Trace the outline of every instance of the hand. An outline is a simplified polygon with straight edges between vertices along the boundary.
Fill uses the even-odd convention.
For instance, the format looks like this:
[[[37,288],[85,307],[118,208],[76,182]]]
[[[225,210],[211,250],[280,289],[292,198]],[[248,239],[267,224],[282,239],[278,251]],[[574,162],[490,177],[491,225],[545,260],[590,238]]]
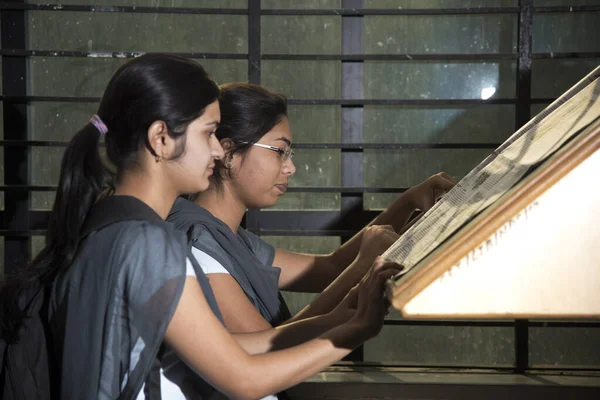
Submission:
[[[342,310],[349,310],[356,311],[358,306],[358,302],[359,284],[356,284],[345,296],[342,300],[336,307],[333,311]]]
[[[362,235],[360,249],[357,257],[361,262],[363,264],[371,265],[377,256],[381,255],[400,237],[393,229],[392,225],[373,225],[365,228]]]
[[[411,206],[424,212],[430,209],[440,197],[454,187],[456,183],[448,174],[442,172],[428,178],[423,182],[407,190],[402,196],[406,198]]]
[[[358,285],[357,311],[354,315],[353,320],[360,328],[365,340],[373,337],[377,335],[381,329],[386,314],[390,305],[384,295],[384,285],[387,279],[399,273],[404,268],[401,265],[378,257],[367,273]]]

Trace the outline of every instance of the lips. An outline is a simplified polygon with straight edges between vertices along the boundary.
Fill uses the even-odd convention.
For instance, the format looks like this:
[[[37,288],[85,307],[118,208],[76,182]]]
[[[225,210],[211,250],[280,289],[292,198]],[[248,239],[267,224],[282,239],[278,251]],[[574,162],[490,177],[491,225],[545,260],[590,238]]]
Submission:
[[[287,184],[277,184],[275,185],[282,193],[286,193],[287,189]]]

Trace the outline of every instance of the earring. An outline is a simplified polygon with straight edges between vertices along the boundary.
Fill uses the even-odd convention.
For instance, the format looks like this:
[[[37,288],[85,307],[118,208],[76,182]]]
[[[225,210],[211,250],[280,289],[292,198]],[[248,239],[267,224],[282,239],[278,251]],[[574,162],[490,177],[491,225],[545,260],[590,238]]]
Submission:
[[[232,158],[233,158],[229,153],[226,157],[225,164],[227,169],[231,169],[232,167]]]
[[[158,163],[161,161],[162,157],[158,155],[156,155],[155,158],[155,162]]]

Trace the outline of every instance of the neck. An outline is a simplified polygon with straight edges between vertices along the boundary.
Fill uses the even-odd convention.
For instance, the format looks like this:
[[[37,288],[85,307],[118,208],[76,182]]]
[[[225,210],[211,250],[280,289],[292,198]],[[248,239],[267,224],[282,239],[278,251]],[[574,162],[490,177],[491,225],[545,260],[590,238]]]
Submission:
[[[231,191],[227,184],[225,182],[221,190],[216,190],[213,185],[207,190],[199,194],[195,201],[195,203],[209,211],[214,216],[222,221],[229,226],[232,232],[236,233],[241,223],[243,217],[246,211],[246,207]]]
[[[123,195],[132,196],[144,202],[156,212],[161,218],[166,219],[178,195],[174,189],[164,180],[152,178],[147,174],[140,171],[129,171],[123,173],[120,177],[115,189],[114,195]]]

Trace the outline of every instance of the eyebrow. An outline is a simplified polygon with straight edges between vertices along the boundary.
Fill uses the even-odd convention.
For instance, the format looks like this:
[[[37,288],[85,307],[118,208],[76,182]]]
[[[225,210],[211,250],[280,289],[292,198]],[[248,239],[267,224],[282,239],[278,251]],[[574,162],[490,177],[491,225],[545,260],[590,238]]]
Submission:
[[[204,125],[206,126],[213,125],[218,127],[220,123],[221,122],[214,120],[216,121],[209,122]]]
[[[289,146],[293,145],[292,144],[290,140],[284,137],[281,137],[274,140],[277,140],[282,141],[286,143]]]

